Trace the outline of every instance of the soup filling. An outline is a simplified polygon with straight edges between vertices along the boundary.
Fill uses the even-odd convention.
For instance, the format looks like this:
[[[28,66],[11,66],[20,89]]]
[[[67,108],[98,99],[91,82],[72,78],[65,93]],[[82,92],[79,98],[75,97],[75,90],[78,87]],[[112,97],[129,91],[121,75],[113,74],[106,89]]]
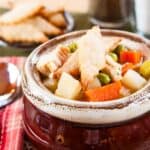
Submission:
[[[103,37],[98,27],[93,27],[92,29],[88,30],[86,34],[82,36],[78,39],[62,45],[59,45],[52,51],[42,55],[37,62],[36,67],[40,74],[43,84],[47,87],[49,91],[54,93],[56,95],[68,99],[93,102],[104,101],[108,101],[116,99],[127,96],[140,89],[146,84],[149,79],[150,75],[150,60],[145,58],[144,54],[142,49],[134,49],[129,47],[124,44],[124,38],[120,37]]]

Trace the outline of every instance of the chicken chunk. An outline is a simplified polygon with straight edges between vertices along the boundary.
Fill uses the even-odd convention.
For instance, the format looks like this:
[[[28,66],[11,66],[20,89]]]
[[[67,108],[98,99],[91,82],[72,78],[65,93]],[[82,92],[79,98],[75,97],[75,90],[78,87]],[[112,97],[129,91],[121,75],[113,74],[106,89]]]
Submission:
[[[103,37],[104,41],[104,45],[107,52],[112,51],[117,47],[122,40],[122,38],[118,37]]]
[[[111,77],[113,81],[117,81],[122,79],[122,75],[121,72],[122,74],[121,69],[120,67],[114,67],[107,64],[106,65],[104,70],[109,74],[110,74]]]
[[[117,81],[122,79],[122,65],[121,65],[113,60],[111,56],[107,55],[106,56],[106,62],[105,71],[110,74],[110,75],[113,80],[113,81]]]
[[[106,63],[114,67],[120,67],[121,69],[122,65],[114,61],[112,57],[110,55],[106,55]]]
[[[78,52],[77,51],[72,54],[71,55],[66,61],[63,65],[63,66],[58,69],[54,74],[55,77],[59,78],[63,72],[69,73],[70,74],[74,76],[77,76],[79,74],[79,70],[78,57]]]
[[[88,84],[93,81],[96,75],[98,74],[99,70],[103,69],[105,66],[105,49],[104,42],[102,36],[98,27],[94,27],[86,33],[78,42],[78,48],[79,66],[81,74],[81,82],[83,86],[83,88],[87,88]]]
[[[58,46],[56,49],[49,53],[41,56],[38,62],[37,63],[36,68],[37,66],[38,71],[42,73],[42,74],[47,76],[51,73],[55,71],[61,66],[63,65],[63,64],[67,59],[69,54],[67,53],[69,53],[67,48],[62,46]]]

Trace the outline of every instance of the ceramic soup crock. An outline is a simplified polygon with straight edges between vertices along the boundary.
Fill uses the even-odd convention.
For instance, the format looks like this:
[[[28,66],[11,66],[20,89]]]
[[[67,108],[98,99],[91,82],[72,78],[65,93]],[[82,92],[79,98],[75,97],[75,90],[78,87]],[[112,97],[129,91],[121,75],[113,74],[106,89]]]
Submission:
[[[149,116],[150,108],[150,84],[149,82],[141,89],[130,96],[111,101],[101,102],[88,102],[76,101],[59,97],[56,96],[45,88],[41,81],[35,66],[40,56],[46,52],[51,51],[59,44],[61,44],[77,39],[86,33],[86,31],[78,31],[57,37],[43,44],[35,49],[26,60],[22,75],[22,86],[24,94],[24,127],[28,136],[39,149],[64,150],[97,150],[101,149],[112,150],[117,149],[121,150],[132,149],[147,147],[150,149],[150,114]],[[144,38],[132,33],[114,30],[102,30],[103,37],[111,37],[115,36],[124,38],[127,45],[133,49],[139,49],[143,51],[145,60],[150,58],[150,41]]]

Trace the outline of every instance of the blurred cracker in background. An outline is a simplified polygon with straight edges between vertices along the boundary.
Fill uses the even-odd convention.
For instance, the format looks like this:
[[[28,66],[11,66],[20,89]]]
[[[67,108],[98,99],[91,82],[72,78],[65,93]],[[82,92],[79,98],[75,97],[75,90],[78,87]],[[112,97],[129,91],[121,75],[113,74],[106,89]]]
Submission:
[[[39,30],[47,35],[58,35],[62,33],[62,31],[51,23],[47,21],[47,20],[40,16],[38,16],[27,20],[26,22],[32,25],[33,26],[38,28]]]
[[[69,24],[65,14],[66,14],[65,10],[61,2],[57,5],[50,5],[46,0],[44,4],[43,1],[35,0],[27,1],[29,0],[26,1],[18,2],[11,8],[7,11],[0,15],[0,38],[5,41],[9,43],[17,42],[28,43],[42,43],[48,40],[48,38],[56,36],[64,33],[66,30]]]
[[[41,43],[46,41],[49,39],[44,35],[45,34],[30,24],[28,23],[19,23],[21,24],[5,25],[0,25],[0,38],[1,38],[5,41],[9,42],[10,43],[20,42],[25,43],[35,42],[36,43]]]
[[[76,12],[87,13],[89,8],[89,1],[91,0],[42,0],[42,3],[43,4],[48,7],[54,7],[52,8],[59,7],[64,7],[65,9],[66,10],[70,12]],[[0,7],[9,8],[11,8],[20,3],[23,3],[25,1],[29,1],[29,2],[32,0],[0,0]],[[41,1],[41,0],[34,0],[34,2],[37,1]]]
[[[38,13],[43,7],[44,9],[44,6],[42,4],[34,2],[34,3],[32,2],[28,2],[30,3],[25,3],[19,4],[16,6],[11,10],[7,12],[0,16],[0,23],[3,24],[11,24],[18,23],[26,19],[27,18],[31,17]]]

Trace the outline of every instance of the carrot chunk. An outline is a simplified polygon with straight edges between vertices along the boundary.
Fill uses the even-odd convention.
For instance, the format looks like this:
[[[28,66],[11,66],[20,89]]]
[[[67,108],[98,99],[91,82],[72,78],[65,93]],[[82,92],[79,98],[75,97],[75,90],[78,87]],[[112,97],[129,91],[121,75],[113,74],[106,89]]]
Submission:
[[[120,90],[122,86],[121,82],[119,81],[112,83],[104,86],[88,90],[85,92],[85,96],[88,101],[98,102],[99,101],[106,101],[116,99],[120,97]]]
[[[123,63],[129,62],[135,64],[139,63],[141,59],[141,52],[137,51],[122,51],[120,54],[120,62]]]

